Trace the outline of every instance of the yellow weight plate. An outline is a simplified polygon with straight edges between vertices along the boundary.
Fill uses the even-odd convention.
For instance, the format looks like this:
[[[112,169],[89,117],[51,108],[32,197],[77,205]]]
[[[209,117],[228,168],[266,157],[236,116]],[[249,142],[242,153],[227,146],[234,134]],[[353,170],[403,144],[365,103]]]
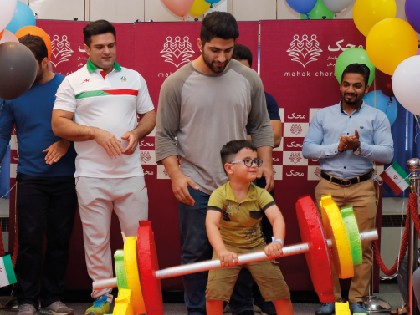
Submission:
[[[133,315],[133,312],[130,300],[131,300],[131,291],[130,289],[120,288],[118,292],[118,296],[115,300],[115,306],[112,314],[115,315]]]
[[[347,236],[351,247],[352,259],[354,265],[358,265],[362,263],[362,248],[360,235],[357,223],[352,206],[342,206],[341,209],[341,214],[346,231]]]
[[[346,232],[339,208],[329,195],[321,197],[320,205],[323,224],[325,230],[328,238],[332,240],[332,245],[331,252],[332,250],[333,261],[337,274],[339,278],[350,278],[354,276],[354,269],[349,241],[348,240]]]
[[[335,315],[351,315],[351,312],[349,307],[349,303],[347,301],[345,302],[335,302]]]
[[[140,279],[138,271],[136,253],[136,237],[126,237],[124,245],[124,261],[128,286],[131,291],[131,303],[134,314],[142,314],[146,313],[146,311],[140,283]]]

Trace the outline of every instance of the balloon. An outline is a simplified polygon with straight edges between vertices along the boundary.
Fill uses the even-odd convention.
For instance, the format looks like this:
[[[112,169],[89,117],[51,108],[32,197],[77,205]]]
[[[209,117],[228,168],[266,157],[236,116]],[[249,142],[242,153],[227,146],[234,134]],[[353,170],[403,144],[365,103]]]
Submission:
[[[1,38],[0,39],[0,43],[13,42],[17,43],[18,41],[17,37],[12,33],[9,31],[5,29]]]
[[[408,21],[411,25],[416,31],[418,33],[420,33],[420,1],[416,0],[406,0],[405,5],[405,13]]]
[[[192,16],[196,18],[206,13],[210,8],[211,4],[209,3],[205,0],[195,0],[189,12]]]
[[[335,14],[328,9],[325,5],[323,1],[324,0],[317,0],[317,1],[313,9],[307,14],[301,14],[301,19],[308,19],[308,18],[312,20],[319,19],[333,19],[335,15]]]
[[[50,60],[52,51],[52,46],[51,41],[49,36],[42,28],[35,26],[30,25],[32,26],[26,26],[22,28],[19,29],[15,34],[17,38],[20,38],[28,34],[37,36],[41,37],[45,44],[47,48],[48,52],[48,57]]]
[[[367,36],[372,27],[378,22],[386,18],[392,18],[396,17],[397,10],[397,6],[395,0],[356,0],[355,4],[354,4],[352,13],[353,15],[353,19],[357,28],[363,35]]]
[[[36,76],[38,67],[38,63],[31,50],[24,45],[19,43],[13,43],[9,42],[0,44],[0,97],[4,99],[12,99],[16,98],[28,90],[32,85]]]
[[[206,2],[210,4],[214,4],[219,2],[222,0],[205,0]]]
[[[0,0],[0,30],[3,30],[11,20],[14,14],[16,8],[17,2],[17,0]]]
[[[366,52],[363,48],[348,48],[341,53],[336,60],[335,69],[335,75],[338,83],[341,83],[341,77],[343,72],[348,65],[356,63],[359,64],[365,64],[371,70],[368,82],[369,86],[372,83],[375,77],[375,67],[370,60]]]
[[[418,41],[417,34],[408,22],[398,18],[388,18],[379,22],[373,26],[366,39],[366,50],[369,58],[376,67],[378,69],[387,74],[392,75],[398,64],[402,62],[405,59],[417,54],[418,48]]]
[[[354,2],[354,0],[324,0],[324,2],[326,6],[331,12],[338,13],[342,11],[347,7],[349,7],[352,2]]]
[[[380,90],[375,90],[366,94],[363,98],[364,102],[371,106],[376,108],[380,110],[386,114],[391,125],[396,121],[397,115],[398,104],[395,97],[389,97]]]
[[[18,0],[16,8],[12,19],[7,26],[6,29],[12,32],[13,33],[15,33],[21,28],[28,25],[34,25],[36,24],[35,17],[33,12],[29,7],[28,5]]]
[[[296,12],[305,14],[310,12],[314,7],[317,1],[318,0],[286,0],[286,1],[291,8],[296,11]]]
[[[188,13],[191,8],[194,1],[195,0],[161,0],[162,2],[171,12],[180,17],[183,17],[188,14]]]
[[[420,55],[416,55],[402,61],[397,67],[392,77],[392,86],[394,94],[399,103],[409,111],[415,115],[420,115],[420,88],[419,90],[420,82]]]

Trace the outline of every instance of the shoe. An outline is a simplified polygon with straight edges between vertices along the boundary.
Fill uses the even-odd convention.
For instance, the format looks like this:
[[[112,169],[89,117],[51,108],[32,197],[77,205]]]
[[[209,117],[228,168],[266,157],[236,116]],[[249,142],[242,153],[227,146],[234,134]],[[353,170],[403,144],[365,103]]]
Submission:
[[[18,311],[17,315],[33,315],[37,312],[36,311],[35,307],[31,304],[26,303],[24,304],[19,305],[18,310]]]
[[[335,311],[335,303],[322,303],[321,305],[315,313],[317,315],[330,315],[334,313]]]
[[[85,311],[85,315],[103,315],[109,313],[110,313],[110,307],[113,297],[111,294],[106,294],[98,298],[96,298],[92,306]]]
[[[266,315],[277,315],[274,305],[272,302],[268,302],[263,300],[259,301],[256,300],[258,299],[254,299],[254,303],[261,312],[261,314]]]
[[[41,314],[50,315],[73,315],[75,311],[71,308],[67,307],[64,303],[60,301],[57,301],[52,303],[46,307],[40,309],[39,313]]]
[[[352,314],[367,314],[367,311],[363,303],[361,302],[353,302],[355,303],[350,303],[350,309]]]
[[[403,315],[407,314],[407,310],[406,306],[402,306],[404,307],[399,307],[396,309],[392,309],[390,313],[393,315]]]

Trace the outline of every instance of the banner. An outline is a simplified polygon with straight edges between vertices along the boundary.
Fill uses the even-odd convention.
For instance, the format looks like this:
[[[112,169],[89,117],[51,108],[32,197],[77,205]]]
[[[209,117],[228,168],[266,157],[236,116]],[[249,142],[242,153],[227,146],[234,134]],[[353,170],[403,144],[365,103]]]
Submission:
[[[275,198],[285,218],[287,230],[285,244],[291,244],[300,242],[299,229],[295,213],[295,203],[298,198],[304,195],[310,195],[314,201],[314,189],[319,180],[319,161],[306,160],[303,156],[301,151],[304,139],[309,127],[309,123],[318,109],[338,103],[340,99],[339,85],[335,76],[335,61],[342,51],[348,48],[365,46],[365,37],[356,29],[352,20],[332,20],[289,20],[261,21],[260,47],[260,74],[266,90],[273,95],[280,107],[281,118],[284,123],[284,135],[281,146],[273,151],[273,161],[275,172]],[[291,289],[301,291],[311,290],[311,284],[308,272],[302,272],[308,269],[303,254],[280,259],[280,267]],[[378,166],[378,175],[382,172],[383,166]]]
[[[284,138],[280,147],[273,152],[273,160],[275,175],[275,199],[284,215],[286,222],[286,245],[300,242],[299,229],[296,218],[294,204],[299,197],[305,195],[313,196],[319,170],[317,161],[309,161],[303,158],[301,148],[311,118],[318,109],[339,102],[339,87],[334,74],[335,59],[346,48],[363,46],[365,39],[356,29],[352,20],[278,20],[258,22],[239,22],[240,36],[237,41],[251,48],[254,55],[254,60],[258,60],[259,28],[260,26],[260,72],[266,91],[272,94],[279,104],[281,117],[284,122]],[[200,54],[197,45],[201,23],[193,22],[115,24],[117,33],[117,60],[122,66],[138,70],[146,80],[153,102],[157,108],[161,84],[171,74]],[[178,205],[171,188],[171,182],[162,165],[156,165],[154,142],[154,132],[141,141],[141,162],[144,169],[149,198],[149,218],[152,222],[157,246],[157,251],[160,268],[179,265],[181,252],[179,242]],[[84,50],[82,29],[87,22],[77,22],[38,20],[37,24],[51,36],[53,48],[51,62],[54,71],[65,74],[71,73],[85,64],[88,57]],[[85,270],[83,243],[80,220],[77,214],[70,246],[71,253],[66,283],[68,289],[90,289],[91,282]],[[313,290],[303,254],[280,259],[281,268],[292,291]],[[114,216],[112,223],[111,244],[113,251],[122,246],[118,222]],[[11,149],[11,188],[15,182],[17,157],[15,137]],[[164,279],[162,285],[165,290],[182,290],[181,278]],[[15,215],[15,197],[10,197],[10,217]],[[259,66],[254,61],[254,70]]]

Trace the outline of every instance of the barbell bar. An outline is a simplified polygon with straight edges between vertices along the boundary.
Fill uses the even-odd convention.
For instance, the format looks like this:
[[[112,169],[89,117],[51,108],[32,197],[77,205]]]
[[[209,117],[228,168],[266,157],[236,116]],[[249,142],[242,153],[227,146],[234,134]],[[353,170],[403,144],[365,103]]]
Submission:
[[[208,271],[210,270],[223,268],[219,259],[215,260],[210,260],[166,268],[156,271],[154,274],[157,279],[161,279],[174,277],[178,277],[192,273]],[[246,263],[263,261],[272,259],[266,255],[264,251],[259,251],[246,254],[238,255],[238,265],[246,264]],[[275,258],[285,257],[309,252],[309,243],[299,243],[297,244],[283,247],[283,253]],[[97,290],[105,288],[117,288],[117,277],[112,278],[106,279],[93,282],[93,289]],[[360,237],[361,241],[372,241],[378,239],[378,235],[376,230],[360,232]],[[332,245],[332,241],[329,239],[325,240],[330,248]]]

